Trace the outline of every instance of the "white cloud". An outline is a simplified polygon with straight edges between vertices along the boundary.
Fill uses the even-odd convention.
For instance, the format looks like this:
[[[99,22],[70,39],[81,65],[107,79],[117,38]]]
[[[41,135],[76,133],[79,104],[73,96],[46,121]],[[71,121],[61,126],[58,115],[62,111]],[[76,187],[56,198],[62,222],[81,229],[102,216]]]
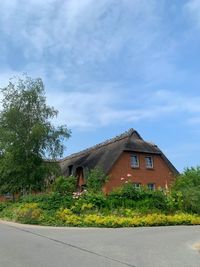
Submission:
[[[171,79],[177,72],[176,67],[170,63],[170,55],[174,51],[173,43],[163,41],[168,40],[163,31],[161,16],[162,16],[163,1],[151,0],[147,1],[143,0],[103,0],[99,1],[93,0],[48,0],[44,1],[38,0],[8,0],[1,3],[0,16],[0,30],[9,38],[10,42],[14,42],[22,48],[26,61],[23,66],[23,71],[27,71],[31,75],[42,77],[52,88],[56,88],[56,93],[49,89],[48,94],[49,102],[60,110],[59,120],[63,123],[70,123],[71,126],[83,128],[106,125],[120,121],[127,122],[133,122],[156,119],[165,116],[183,113],[187,115],[184,121],[194,120],[200,114],[199,97],[189,97],[167,91],[156,90],[139,93],[129,87],[126,93],[126,100],[120,83],[115,85],[113,81],[124,74],[130,77],[135,76],[149,79]],[[187,2],[186,9],[197,14],[200,10],[200,1],[192,0]],[[0,84],[9,79],[13,74],[13,68],[0,75]],[[119,67],[118,75],[103,82],[108,70],[114,73]],[[95,77],[101,72],[103,73],[101,82],[97,83]],[[0,49],[6,54],[6,45],[0,41]],[[89,85],[82,85],[85,80],[90,81]],[[63,84],[65,84],[69,91],[65,91]],[[56,87],[56,82],[61,83],[60,87]],[[62,86],[63,91],[59,91]]]
[[[121,53],[127,50],[127,43],[130,50],[129,60],[133,62],[139,62],[142,54],[145,59],[149,54],[150,47],[156,47],[156,40],[161,31],[159,31],[159,19],[157,15],[159,8],[155,0],[143,1],[145,0],[135,0],[131,1],[123,0],[119,2],[115,0],[103,0],[99,1],[93,0],[70,0],[66,1],[62,0],[51,0],[45,1],[33,0],[29,1],[19,0],[8,0],[1,3],[0,18],[0,29],[19,46],[23,47],[23,53],[28,61],[36,61],[40,64],[46,65],[46,60],[48,57],[48,64],[47,69],[51,64],[51,69],[56,65],[61,65],[66,72],[73,71],[78,67],[85,65],[86,73],[90,63],[94,67],[98,64],[108,60],[113,56],[116,57]]]
[[[52,92],[48,94],[48,102],[56,107],[59,111],[59,118],[58,116],[59,123],[69,124],[69,126],[81,129],[94,128],[122,123],[131,123],[151,120],[155,121],[161,118],[166,118],[170,116],[172,121],[174,117],[181,115],[183,118],[180,123],[188,124],[195,120],[196,116],[200,116],[200,109],[198,105],[200,97],[195,97],[174,93],[167,91],[156,91],[152,93],[145,93],[137,97],[134,92],[130,93],[126,96],[121,92],[116,93],[116,91],[104,85],[106,89],[102,90],[91,91],[63,92],[59,94]],[[142,100],[142,105],[137,105],[137,102]],[[124,105],[118,103],[123,99],[124,101]],[[128,100],[133,99],[132,101],[125,101],[128,96]],[[103,88],[102,84],[99,88]]]
[[[192,21],[194,22],[196,26],[200,27],[200,1],[198,0],[188,0],[185,5],[184,8],[187,13]]]
[[[141,90],[138,95],[138,90],[122,90],[117,83],[86,83],[77,88],[77,90],[69,91],[61,91],[52,89],[47,91],[47,102],[59,110],[59,115],[55,122],[59,124],[68,124],[71,128],[85,129],[89,129],[122,123],[130,123],[154,121],[169,117],[171,121],[178,116],[182,117],[179,123],[187,125],[187,124],[195,126],[199,125],[200,119],[200,97],[176,92],[171,92],[166,90],[144,91]],[[10,71],[0,74],[0,87],[7,86],[10,76]],[[62,81],[62,72],[59,77]],[[17,72],[14,75],[19,76]],[[95,90],[93,90],[93,86],[95,86]]]

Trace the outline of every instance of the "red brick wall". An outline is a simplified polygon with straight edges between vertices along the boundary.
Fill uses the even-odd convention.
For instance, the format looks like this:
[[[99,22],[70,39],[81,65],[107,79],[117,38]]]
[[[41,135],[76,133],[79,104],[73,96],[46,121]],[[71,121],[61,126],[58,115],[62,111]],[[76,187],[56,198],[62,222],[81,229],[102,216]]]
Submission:
[[[128,180],[134,182],[141,183],[141,185],[146,185],[149,183],[155,183],[156,188],[160,187],[165,188],[167,183],[168,187],[174,179],[174,176],[165,162],[159,155],[151,155],[143,153],[134,153],[134,155],[137,155],[139,159],[139,168],[131,168],[131,160],[130,158],[133,153],[127,152],[123,152],[119,159],[115,163],[109,173],[109,180],[106,184],[104,188],[104,192],[106,193],[110,192],[114,188],[118,187],[124,183]],[[153,169],[147,169],[145,163],[145,156],[153,156]],[[129,178],[127,174],[131,175]]]
[[[12,200],[12,196],[9,197],[4,195],[0,195],[0,202],[8,201]],[[15,195],[16,200],[18,196],[19,195]]]
[[[6,198],[2,195],[0,195],[0,202],[6,201]]]

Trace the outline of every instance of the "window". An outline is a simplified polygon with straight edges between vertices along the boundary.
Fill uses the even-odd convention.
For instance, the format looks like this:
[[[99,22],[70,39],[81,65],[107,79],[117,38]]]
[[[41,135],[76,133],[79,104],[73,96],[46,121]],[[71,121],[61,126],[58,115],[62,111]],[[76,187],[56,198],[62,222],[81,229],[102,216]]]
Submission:
[[[12,194],[9,192],[5,194],[4,193],[4,197],[7,199],[11,199],[12,198]]]
[[[68,172],[69,176],[72,176],[73,174],[73,165],[69,165],[68,168]]]
[[[153,158],[150,156],[146,156],[148,157],[145,157],[146,168],[151,169],[153,168]]]
[[[137,182],[135,182],[134,181],[133,186],[135,189],[139,189],[141,187],[141,183]]]
[[[131,167],[134,168],[138,168],[139,166],[139,160],[137,155],[131,155]]]
[[[155,190],[155,183],[149,183],[148,185],[148,189],[153,190]]]

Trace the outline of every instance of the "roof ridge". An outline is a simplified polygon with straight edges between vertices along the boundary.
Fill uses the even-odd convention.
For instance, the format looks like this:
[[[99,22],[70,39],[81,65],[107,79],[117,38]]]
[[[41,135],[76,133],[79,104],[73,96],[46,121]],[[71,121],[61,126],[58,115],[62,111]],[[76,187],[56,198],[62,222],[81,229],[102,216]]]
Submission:
[[[139,139],[142,139],[140,135],[137,132],[137,131],[132,128],[130,128],[130,129],[121,134],[102,142],[90,147],[83,150],[79,152],[71,154],[72,155],[67,156],[60,161],[65,161],[67,159],[75,157],[88,152],[101,147],[111,144],[115,142],[131,136],[134,133],[136,133]]]

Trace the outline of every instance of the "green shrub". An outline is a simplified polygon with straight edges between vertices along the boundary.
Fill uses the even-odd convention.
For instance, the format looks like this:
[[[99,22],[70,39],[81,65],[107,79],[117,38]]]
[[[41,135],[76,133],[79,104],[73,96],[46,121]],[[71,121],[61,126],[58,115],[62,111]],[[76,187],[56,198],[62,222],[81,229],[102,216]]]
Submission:
[[[104,194],[102,193],[96,193],[96,194],[92,192],[87,192],[83,194],[77,199],[76,200],[71,208],[71,209],[74,213],[79,214],[87,212],[89,209],[94,211],[97,210],[99,211],[105,208],[107,200]],[[83,208],[84,207],[86,208]]]
[[[196,188],[192,188],[187,191],[183,192],[182,199],[182,206],[184,211],[200,214],[200,186]]]
[[[35,198],[38,202],[33,202],[25,203],[21,202],[11,203],[6,207],[4,207],[1,213],[1,218],[11,219],[23,223],[36,224],[60,226],[64,225],[69,226],[80,226],[103,227],[129,227],[146,226],[169,225],[177,225],[181,224],[194,225],[200,224],[200,216],[185,213],[171,214],[170,215],[156,210],[153,197],[151,200],[152,204],[147,197],[136,202],[130,199],[125,199],[124,205],[130,205],[129,201],[136,206],[133,208],[125,208],[122,206],[111,210],[108,208],[110,204],[110,200],[101,194],[96,196],[94,194],[88,193],[74,202],[70,202],[68,207],[63,205],[63,201],[60,199],[65,199],[62,195],[53,193],[47,199],[47,195],[29,196],[29,200]],[[56,207],[53,203],[53,197],[57,197],[58,201]],[[44,201],[51,199],[50,204]],[[154,206],[153,210],[148,208]]]
[[[194,167],[185,169],[185,170],[175,181],[173,185],[173,189],[177,191],[182,190],[188,188],[188,189],[191,188],[199,187],[200,185],[200,166],[199,166],[195,168]]]
[[[93,169],[88,171],[86,174],[86,180],[87,190],[91,192],[97,193],[102,191],[103,186],[108,179],[108,176],[106,176],[102,169],[98,167],[97,167]]]
[[[14,220],[14,213],[16,209],[20,206],[20,203],[14,202],[10,202],[6,204],[8,205],[4,207],[0,213],[0,217],[5,219],[8,220]]]
[[[37,224],[41,221],[42,215],[42,210],[39,208],[37,203],[26,203],[28,204],[23,204],[17,208],[14,212],[14,216],[15,220],[21,222],[21,223],[32,224]]]
[[[80,226],[82,224],[81,219],[81,217],[77,215],[73,214],[73,212],[71,210],[67,209],[63,209],[59,210],[56,214],[56,218],[60,220],[61,222],[67,224],[65,225],[74,226]]]
[[[93,206],[94,207],[98,209],[102,209],[102,208],[106,207],[106,203],[107,199],[105,195],[104,194],[100,192],[101,193],[97,192],[95,193],[87,192],[87,193],[83,195],[83,201],[88,204],[92,204]]]
[[[5,202],[0,202],[0,212],[1,212],[6,208],[8,207],[8,204]]]
[[[200,217],[198,216],[183,213],[179,214],[172,215],[158,214],[160,213],[149,214],[144,216],[140,215],[126,216],[118,216],[114,215],[104,216],[97,214],[92,214],[79,216],[74,214],[68,209],[64,209],[57,212],[57,218],[62,221],[65,225],[72,226],[79,226],[102,227],[110,227],[114,228],[119,227],[128,227],[149,226],[172,225],[200,225]]]
[[[189,168],[185,170],[183,174],[178,177],[172,187],[172,195],[174,198],[175,202],[179,209],[180,209],[187,212],[191,212],[195,213],[200,214],[200,167],[196,167],[198,168]]]
[[[77,177],[71,176],[67,177],[61,176],[57,178],[56,178],[52,186],[53,191],[65,195],[72,195],[72,193],[76,191],[77,183]]]
[[[66,207],[70,208],[74,203],[74,198],[73,200],[72,196],[65,196],[59,193],[53,192],[52,193],[44,194],[32,195],[28,195],[21,198],[20,201],[23,203],[31,203],[33,202],[38,203],[38,207],[44,210],[50,211],[53,210],[53,211],[58,209],[62,207]]]
[[[150,190],[145,187],[142,187],[138,189],[133,187],[132,182],[127,182],[129,183],[126,183],[122,186],[121,187],[114,190],[108,195],[108,200],[107,198],[108,203],[109,204],[111,209],[116,208],[122,207],[125,208],[140,208],[145,210],[149,210],[153,209],[157,210],[166,211],[168,210],[168,204],[166,195],[163,191],[159,190]]]

